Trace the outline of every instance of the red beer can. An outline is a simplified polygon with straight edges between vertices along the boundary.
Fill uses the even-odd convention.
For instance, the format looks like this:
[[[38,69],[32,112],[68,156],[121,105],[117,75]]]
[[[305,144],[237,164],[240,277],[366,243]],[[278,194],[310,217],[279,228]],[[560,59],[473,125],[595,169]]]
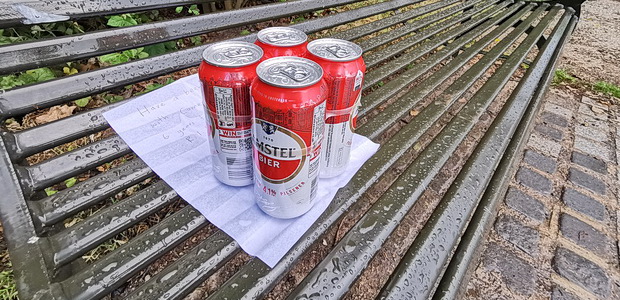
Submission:
[[[264,53],[263,60],[275,57],[284,56],[290,56],[305,57],[307,52],[307,35],[302,31],[294,28],[286,27],[269,27],[258,32],[255,44],[259,45],[263,49]]]
[[[252,84],[251,91],[253,102],[253,124],[252,131],[254,142],[254,191],[257,204],[265,213],[278,218],[294,218],[306,213],[313,206],[318,190],[318,179],[320,163],[321,144],[323,139],[327,90],[322,78],[323,72],[319,65],[308,59],[296,57],[278,57],[263,61],[257,68],[257,77]]]
[[[218,180],[225,184],[233,186],[243,186],[251,184],[253,180],[252,170],[251,107],[250,85],[256,76],[256,67],[263,54],[262,49],[254,44],[243,42],[220,42],[207,47],[203,53],[203,60],[199,68],[199,76],[203,86],[203,93],[206,104],[206,112],[210,136],[210,145],[212,154],[213,173]]]
[[[321,177],[333,177],[341,174],[345,171],[349,161],[353,133],[356,125],[358,108],[359,108],[364,74],[366,70],[366,66],[363,60],[361,47],[351,42],[343,40],[326,38],[313,41],[308,44],[309,58],[318,63],[324,69],[324,77],[329,91],[327,101],[327,114],[325,136],[321,158]]]

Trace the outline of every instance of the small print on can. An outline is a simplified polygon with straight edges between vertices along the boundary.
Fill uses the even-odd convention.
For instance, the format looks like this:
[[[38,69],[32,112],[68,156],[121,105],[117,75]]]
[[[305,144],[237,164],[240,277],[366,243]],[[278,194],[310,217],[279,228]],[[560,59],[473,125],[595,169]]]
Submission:
[[[214,176],[222,183],[233,186],[245,186],[253,183],[252,152],[251,125],[251,106],[250,85],[256,76],[255,68],[262,56],[262,49],[256,45],[244,42],[221,42],[209,46],[203,53],[203,61],[199,69],[199,76],[203,85],[203,93],[205,101],[205,108],[208,124]]]
[[[327,90],[322,78],[323,72],[319,65],[305,58],[291,57],[279,57],[266,60],[257,67],[258,76],[252,85],[253,112],[254,120],[252,130],[254,142],[254,191],[257,204],[265,213],[278,218],[293,218],[302,215],[312,208],[318,192],[318,179],[320,163],[321,145],[323,139]]]
[[[319,39],[308,43],[309,58],[318,63],[324,69],[324,79],[328,88],[326,128],[321,159],[321,177],[326,178],[338,176],[345,171],[349,161],[353,135],[357,119],[357,113],[361,104],[361,96],[364,74],[366,70],[366,66],[363,60],[361,47],[348,41],[336,39]]]
[[[307,52],[307,36],[303,31],[289,27],[271,27],[259,31],[257,35],[257,39],[255,43],[263,49],[264,53],[263,60],[275,57],[288,56],[305,57]]]

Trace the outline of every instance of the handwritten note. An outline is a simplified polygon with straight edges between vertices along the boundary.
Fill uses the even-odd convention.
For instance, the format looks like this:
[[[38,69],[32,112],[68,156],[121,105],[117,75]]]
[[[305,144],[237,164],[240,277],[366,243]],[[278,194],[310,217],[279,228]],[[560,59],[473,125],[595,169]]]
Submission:
[[[358,135],[354,136],[349,167],[343,176],[319,180],[319,191],[315,205],[308,213],[298,218],[287,220],[275,219],[263,213],[255,203],[251,186],[239,188],[222,184],[213,176],[201,86],[197,76],[193,75],[182,79],[104,113],[106,119],[117,133],[134,151],[151,168],[185,200],[199,211],[212,223],[236,240],[248,254],[256,256],[272,267],[279,261],[325,210],[338,189],[346,184],[365,161],[377,151],[378,145],[364,137]]]

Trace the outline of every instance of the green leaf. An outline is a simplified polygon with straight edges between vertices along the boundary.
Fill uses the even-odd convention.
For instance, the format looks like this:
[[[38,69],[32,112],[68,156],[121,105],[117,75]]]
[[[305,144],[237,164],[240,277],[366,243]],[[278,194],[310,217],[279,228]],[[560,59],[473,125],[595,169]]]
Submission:
[[[113,27],[124,27],[136,25],[138,24],[137,20],[133,18],[133,16],[129,14],[125,14],[121,15],[111,16],[106,25]]]
[[[175,9],[176,14],[177,13],[181,13],[183,11],[183,7],[181,6],[177,7]]]
[[[145,58],[149,57],[149,53],[143,52],[139,52],[138,54],[138,58],[142,59]]]
[[[160,44],[156,44],[147,46],[144,47],[144,52],[151,56],[155,56],[160,55],[166,53],[166,47],[164,43],[158,43]]]
[[[197,46],[202,44],[202,40],[200,36],[194,36],[190,37],[190,40],[194,46]]]
[[[193,14],[195,15],[199,15],[200,13],[199,9],[198,9],[197,5],[193,4],[195,5],[191,5],[188,11]]]
[[[240,32],[240,35],[245,36],[245,35],[249,35],[251,32],[248,30],[244,30]]]
[[[15,75],[8,75],[6,76],[0,76],[0,90],[4,90],[14,88],[12,87],[20,86],[25,84],[25,82],[17,76]]]
[[[26,71],[25,74],[29,76],[29,80],[33,81],[28,83],[35,83],[45,81],[52,79],[56,77],[52,70],[50,68],[44,67],[46,68],[42,68],[31,70]]]
[[[169,77],[168,79],[167,77],[165,84],[163,85],[167,85],[174,82],[175,80],[173,78]]]
[[[129,57],[123,53],[112,53],[104,55],[98,57],[99,61],[112,65],[114,65],[127,62],[129,61]]]
[[[52,187],[49,187],[45,189],[46,195],[49,196],[56,194],[58,191],[53,189]]]
[[[64,181],[65,184],[67,188],[69,188],[73,186],[77,183],[77,179],[75,177],[71,177],[73,178],[70,178]]]
[[[124,100],[124,97],[119,95],[115,95],[107,94],[103,96],[103,97],[106,102],[110,104],[113,103]]]
[[[177,48],[177,42],[175,41],[170,41],[162,43],[165,45],[167,51],[168,50],[176,50]]]
[[[79,107],[84,107],[88,105],[91,99],[91,97],[86,97],[74,101],[75,104]]]

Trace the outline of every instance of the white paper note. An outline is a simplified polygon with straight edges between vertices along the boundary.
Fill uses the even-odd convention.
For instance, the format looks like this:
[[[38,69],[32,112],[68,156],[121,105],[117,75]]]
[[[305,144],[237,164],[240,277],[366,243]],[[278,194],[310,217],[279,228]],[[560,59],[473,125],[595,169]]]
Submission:
[[[379,146],[363,136],[354,135],[350,163],[345,173],[337,177],[319,180],[319,193],[314,206],[307,214],[294,219],[284,220],[271,217],[262,212],[254,202],[252,186],[242,187],[232,187],[222,184],[213,176],[201,86],[197,75],[192,75],[140,97],[105,113],[104,116],[111,126],[144,162],[185,200],[200,212],[212,223],[236,240],[244,251],[259,258],[272,268],[309,228],[325,210],[339,188],[345,186],[365,161],[375,153]]]

